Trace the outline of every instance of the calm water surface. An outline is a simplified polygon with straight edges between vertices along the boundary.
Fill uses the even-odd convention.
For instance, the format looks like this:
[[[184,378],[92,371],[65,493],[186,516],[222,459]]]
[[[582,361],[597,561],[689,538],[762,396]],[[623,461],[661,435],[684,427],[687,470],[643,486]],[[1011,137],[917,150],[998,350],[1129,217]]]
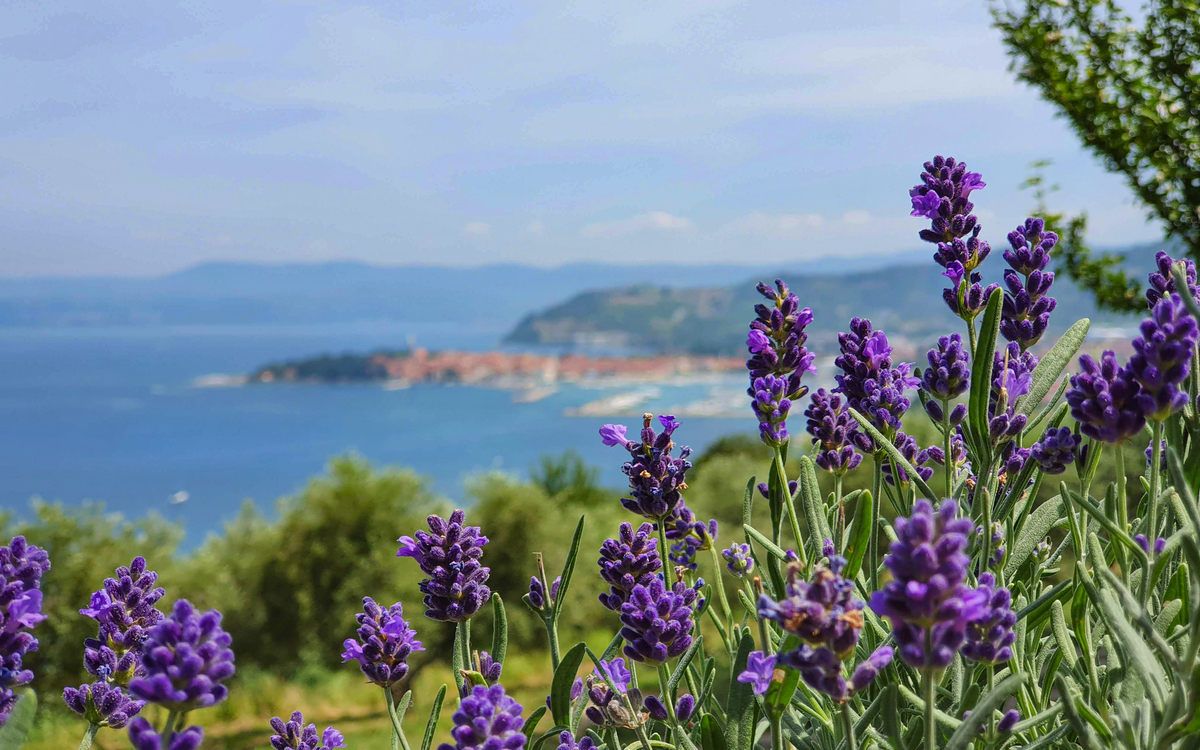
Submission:
[[[0,330],[0,507],[22,514],[33,496],[73,504],[88,500],[104,502],[106,508],[137,517],[152,509],[186,524],[189,545],[216,529],[249,497],[269,512],[277,497],[297,491],[334,456],[354,451],[375,463],[408,466],[429,477],[437,491],[453,499],[463,498],[465,478],[496,468],[522,477],[543,452],[575,448],[613,484],[621,483],[619,450],[602,447],[595,434],[600,419],[563,417],[564,408],[629,389],[585,390],[568,387],[537,403],[515,405],[509,392],[481,388],[425,386],[390,392],[376,385],[192,387],[192,379],[210,373],[244,373],[267,361],[330,352],[402,347],[409,336],[428,348],[493,348],[504,331],[381,323],[330,327],[244,327]],[[755,429],[748,414],[745,419],[686,419],[680,440],[700,451],[720,435]],[[650,408],[705,399],[711,385],[664,387]],[[169,504],[168,497],[183,490],[190,496],[184,504]]]

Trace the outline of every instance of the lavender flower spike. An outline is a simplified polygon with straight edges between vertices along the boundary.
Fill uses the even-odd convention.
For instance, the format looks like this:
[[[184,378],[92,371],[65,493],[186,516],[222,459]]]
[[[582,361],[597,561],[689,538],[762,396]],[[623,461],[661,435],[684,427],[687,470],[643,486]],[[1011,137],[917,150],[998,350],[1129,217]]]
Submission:
[[[7,546],[0,546],[0,726],[6,722],[17,700],[14,688],[30,683],[34,676],[32,671],[24,667],[23,658],[28,652],[37,650],[40,642],[28,631],[47,618],[41,611],[43,598],[39,587],[41,578],[51,566],[46,552],[36,546],[28,544],[23,536],[15,536]]]
[[[661,578],[654,577],[647,586],[639,585],[634,587],[627,602],[622,606],[621,619],[624,626],[620,632],[627,643],[622,652],[631,659],[653,665],[658,665],[673,657],[681,655],[692,643],[692,606],[698,595],[696,588],[689,588],[680,580],[669,590]]]
[[[276,750],[333,750],[346,747],[343,734],[332,727],[327,728],[319,737],[314,723],[305,725],[301,711],[294,711],[287,723],[277,717],[273,717],[269,723],[275,733],[270,738],[271,745]]]
[[[1160,299],[1178,293],[1171,269],[1175,262],[1166,252],[1161,251],[1156,254],[1156,272],[1150,274],[1146,296],[1149,308],[1153,309]],[[1185,265],[1185,276],[1188,286],[1188,292],[1196,301],[1200,303],[1200,289],[1197,285],[1197,274],[1196,267],[1193,261],[1189,259],[1182,259]]]
[[[962,345],[961,337],[958,333],[939,338],[937,348],[928,350],[927,357],[929,367],[923,371],[920,388],[927,398],[925,408],[931,419],[937,422],[942,422],[944,418],[944,407],[937,402],[948,402],[964,393],[968,387],[970,379],[969,358],[967,348]],[[951,412],[950,423],[955,425],[962,421],[966,412],[966,408],[956,408]]]
[[[1183,407],[1188,395],[1177,387],[1187,378],[1192,354],[1199,334],[1196,321],[1187,310],[1179,295],[1173,294],[1160,300],[1153,308],[1151,318],[1142,322],[1140,328],[1142,336],[1133,341],[1134,352],[1128,368],[1141,387],[1138,402],[1148,420],[1161,421]]]
[[[1075,451],[1078,446],[1078,440],[1069,427],[1048,428],[1039,442],[1030,447],[1030,458],[1037,461],[1042,471],[1047,474],[1055,475],[1063,473],[1068,465],[1072,464],[1076,459]]]
[[[835,364],[842,372],[834,377],[838,384],[833,392],[842,394],[846,397],[848,405],[861,413],[885,434],[892,435],[899,427],[901,418],[910,406],[910,402],[903,394],[904,390],[918,386],[920,380],[911,375],[911,363],[901,363],[893,368],[892,349],[885,334],[879,330],[873,330],[870,320],[853,318],[848,333],[839,333],[840,356],[835,359]],[[854,438],[859,448],[865,452],[874,452],[876,448],[868,437],[857,432]]]
[[[726,567],[736,578],[744,578],[754,571],[754,562],[750,545],[743,543],[733,543],[730,547],[722,551],[722,555],[727,563]]]
[[[1023,352],[1038,342],[1046,330],[1051,312],[1057,307],[1054,298],[1046,296],[1054,280],[1054,273],[1045,270],[1051,251],[1058,239],[1055,233],[1045,231],[1044,220],[1031,217],[1007,236],[1012,249],[1004,251],[1004,259],[1012,267],[1004,271],[1004,281],[1007,288],[1003,303],[1000,332],[1007,340],[1017,343]]]
[[[992,388],[989,394],[989,433],[993,441],[1004,442],[1018,436],[1027,423],[1027,416],[1016,411],[1016,402],[1019,397],[1028,393],[1032,383],[1032,373],[1038,363],[1038,359],[1030,353],[1021,351],[1015,342],[994,354]]]
[[[441,744],[438,750],[520,750],[525,747],[527,739],[523,732],[522,706],[506,694],[503,686],[495,685],[490,687],[475,686],[469,695],[463,698],[453,716],[454,728],[450,731],[455,744]]]
[[[979,575],[977,594],[984,600],[980,611],[970,619],[967,629],[967,641],[962,650],[964,656],[983,663],[994,664],[1005,662],[1012,658],[1012,645],[1015,641],[1016,636],[1012,629],[1018,618],[1011,608],[1011,595],[1008,589],[995,587],[995,578],[990,572]]]
[[[460,509],[452,512],[448,520],[432,514],[427,519],[430,531],[417,530],[415,538],[402,536],[397,556],[407,556],[415,559],[426,576],[419,588],[424,595],[425,615],[432,620],[446,622],[460,622],[470,618],[491,598],[491,590],[486,584],[491,571],[479,562],[488,539],[477,526],[465,526],[465,512]]]
[[[203,739],[203,730],[196,725],[174,733],[170,738],[165,747],[162,739],[146,719],[138,716],[129,724],[128,735],[134,750],[197,750]]]
[[[146,702],[132,699],[118,687],[103,681],[98,681],[91,685],[82,685],[78,689],[70,687],[64,689],[64,702],[72,711],[86,718],[90,723],[115,729],[123,728],[144,706]]]
[[[385,688],[404,678],[408,672],[407,660],[412,653],[425,650],[421,642],[416,639],[416,633],[403,618],[402,604],[398,602],[385,610],[369,597],[363,599],[364,612],[356,615],[358,640],[348,639],[344,641],[343,663],[356,660],[368,681]]]
[[[790,292],[784,281],[776,279],[774,289],[763,283],[757,284],[757,291],[774,306],[755,305],[756,319],[751,322],[747,345],[751,355],[746,364],[752,380],[769,375],[791,380],[795,376],[796,387],[788,391],[798,390],[800,377],[807,373],[815,372],[815,355],[807,350],[805,328],[814,320],[811,308],[800,308],[797,296]]]
[[[149,630],[147,640],[143,648],[143,664],[147,676],[134,678],[129,685],[131,695],[141,700],[159,704],[170,710],[187,711],[212,705],[226,698],[227,690],[222,683],[233,675],[235,667],[230,635],[220,627],[221,613],[215,609],[200,614],[187,600],[178,600],[171,614]]]
[[[605,440],[606,445],[620,444],[630,453],[631,459],[622,466],[622,471],[629,479],[629,497],[622,498],[621,503],[627,509],[653,521],[660,521],[676,513],[683,501],[682,490],[686,488],[686,472],[692,465],[687,460],[692,450],[684,446],[677,457],[671,455],[675,445],[672,439],[673,433],[680,424],[671,414],[658,417],[663,431],[657,434],[652,426],[654,415],[644,414],[640,442],[630,441],[616,443]]]
[[[127,686],[140,665],[142,644],[147,640],[148,629],[161,621],[164,616],[155,606],[165,594],[165,589],[155,586],[158,576],[154,571],[148,570],[145,558],[139,556],[133,559],[128,567],[121,566],[117,568],[113,577],[105,579],[103,587],[92,594],[89,606],[78,611],[99,623],[99,632],[96,638],[85,639],[84,663],[89,673],[120,686]]]
[[[935,512],[929,502],[923,499],[916,502],[909,518],[897,518],[894,525],[898,540],[892,544],[885,562],[894,578],[872,594],[870,605],[875,612],[890,619],[902,659],[914,668],[945,668],[965,641],[967,624],[983,612],[984,598],[964,586],[969,560],[965,552],[973,528],[970,519],[957,518],[957,504],[946,499]],[[933,651],[926,652],[925,635],[927,629],[932,629]]]
[[[1065,395],[1072,417],[1079,423],[1082,434],[1102,442],[1115,444],[1141,433],[1146,421],[1146,416],[1139,402],[1140,385],[1128,368],[1118,368],[1113,351],[1104,351],[1099,364],[1086,354],[1079,357],[1081,372],[1070,377],[1070,385]]]
[[[621,523],[618,538],[606,540],[601,547],[599,563],[601,576],[610,587],[609,592],[600,594],[599,599],[603,607],[619,613],[636,586],[648,586],[662,566],[653,526],[644,522],[635,533],[631,524]]]
[[[844,400],[840,394],[829,394],[822,388],[811,395],[810,405],[803,414],[807,419],[807,430],[812,437],[812,443],[816,448],[815,462],[819,467],[836,475],[843,474],[855,468],[861,463],[862,455],[854,450],[853,443],[858,433],[857,424],[851,419]]]

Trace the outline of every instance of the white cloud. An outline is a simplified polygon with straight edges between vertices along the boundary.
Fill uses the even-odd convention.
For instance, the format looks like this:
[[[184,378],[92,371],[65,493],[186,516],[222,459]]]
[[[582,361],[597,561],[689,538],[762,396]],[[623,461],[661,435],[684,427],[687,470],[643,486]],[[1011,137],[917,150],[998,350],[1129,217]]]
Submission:
[[[534,221],[526,226],[526,233],[531,235],[538,236],[544,235],[546,230],[545,225],[539,221]]]
[[[797,237],[802,236],[823,225],[824,221],[821,215],[816,213],[790,214],[773,214],[757,211],[729,223],[721,229],[721,234],[755,234],[773,237]]]
[[[584,237],[603,238],[618,237],[648,231],[665,231],[678,232],[692,230],[693,224],[689,219],[660,211],[653,211],[625,219],[591,223],[584,226],[581,231]]]
[[[469,236],[478,237],[484,237],[489,235],[491,231],[491,227],[487,223],[479,221],[473,221],[467,223],[463,228],[463,233]]]
[[[844,213],[842,219],[842,223],[850,225],[864,225],[870,223],[872,220],[870,213],[864,210],[851,210]]]

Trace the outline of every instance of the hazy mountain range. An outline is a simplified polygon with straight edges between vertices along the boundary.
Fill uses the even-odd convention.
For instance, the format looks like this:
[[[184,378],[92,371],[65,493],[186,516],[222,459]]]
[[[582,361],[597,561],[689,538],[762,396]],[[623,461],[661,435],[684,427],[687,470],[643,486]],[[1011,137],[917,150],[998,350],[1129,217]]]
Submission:
[[[944,281],[926,248],[873,258],[822,258],[789,270],[743,264],[688,266],[659,263],[633,266],[593,263],[544,268],[516,264],[460,268],[444,266],[379,266],[356,262],[274,265],[229,262],[208,263],[158,278],[0,278],[0,326],[216,325],[231,324],[323,324],[375,320],[414,322],[488,323],[491,327],[513,327],[506,341],[523,344],[581,345],[600,342],[641,348],[701,352],[731,352],[739,350],[750,308],[758,299],[752,284],[759,279],[785,278],[815,313],[814,338],[831,337],[852,315],[867,316],[896,333],[916,337],[950,327],[951,318],[940,298]],[[1129,326],[1133,322],[1098,313],[1089,299],[1063,278],[1053,288],[1062,312],[1054,319],[1064,324],[1084,315]],[[1128,248],[1128,265],[1142,277],[1149,272],[1157,245]],[[998,252],[983,268],[986,280],[997,280],[1003,264]]]

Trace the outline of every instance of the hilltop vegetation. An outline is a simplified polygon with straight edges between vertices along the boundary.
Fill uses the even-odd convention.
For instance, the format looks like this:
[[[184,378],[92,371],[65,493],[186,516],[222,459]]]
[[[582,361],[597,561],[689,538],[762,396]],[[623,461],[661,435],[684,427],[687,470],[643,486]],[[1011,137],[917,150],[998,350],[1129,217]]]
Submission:
[[[583,292],[544,310],[528,315],[506,336],[506,342],[524,344],[572,344],[599,339],[636,348],[702,354],[739,354],[744,351],[745,311],[762,300],[753,287],[758,279],[746,278],[728,286],[677,288],[652,285],[627,286]],[[782,271],[776,275],[786,281],[804,305],[813,308],[815,320],[808,328],[811,347],[821,352],[836,349],[836,331],[845,329],[851,315],[868,318],[898,341],[908,339],[926,346],[931,339],[956,327],[956,319],[941,301],[941,290],[947,285],[934,262],[833,275],[810,271]],[[1136,326],[1136,318],[1098,310],[1091,296],[1065,281],[1053,287],[1060,309],[1071,310],[1071,316],[1053,316],[1049,337],[1059,334],[1069,320],[1088,316],[1095,325]],[[1143,275],[1151,269],[1154,255],[1163,245],[1150,245],[1131,248],[1126,263]],[[1004,263],[998,259],[983,266],[986,281],[1000,281],[991,277]]]

